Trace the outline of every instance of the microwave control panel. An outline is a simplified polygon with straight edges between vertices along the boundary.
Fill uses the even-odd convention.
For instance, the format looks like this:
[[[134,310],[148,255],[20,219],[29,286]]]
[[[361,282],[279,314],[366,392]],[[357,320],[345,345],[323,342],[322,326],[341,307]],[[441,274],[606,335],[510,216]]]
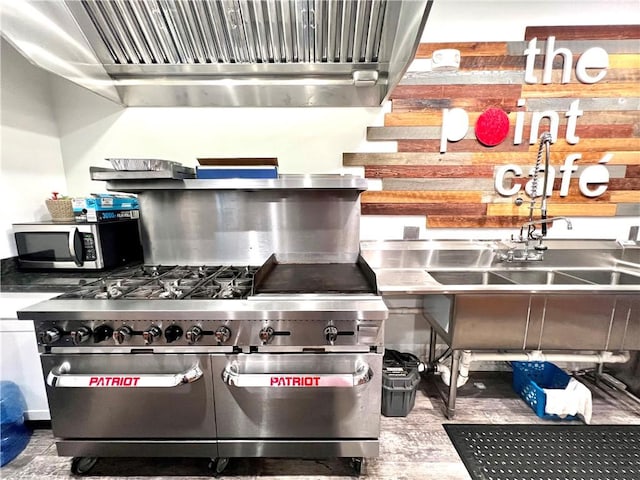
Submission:
[[[97,261],[97,255],[95,241],[93,233],[81,233],[83,241],[84,253],[84,261]]]

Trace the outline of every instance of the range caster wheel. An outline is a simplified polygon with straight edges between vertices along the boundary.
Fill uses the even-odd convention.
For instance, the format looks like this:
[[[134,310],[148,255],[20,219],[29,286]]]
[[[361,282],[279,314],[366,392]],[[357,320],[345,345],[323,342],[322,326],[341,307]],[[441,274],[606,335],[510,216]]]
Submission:
[[[351,465],[356,475],[359,476],[365,473],[366,468],[365,467],[365,458],[361,457],[355,457],[351,459]]]
[[[97,457],[73,457],[71,465],[71,470],[72,474],[77,475],[83,475],[90,471],[95,465],[98,459]]]
[[[230,459],[226,457],[220,457],[218,458],[212,458],[209,463],[209,469],[213,472],[215,476],[222,474],[228,465]]]

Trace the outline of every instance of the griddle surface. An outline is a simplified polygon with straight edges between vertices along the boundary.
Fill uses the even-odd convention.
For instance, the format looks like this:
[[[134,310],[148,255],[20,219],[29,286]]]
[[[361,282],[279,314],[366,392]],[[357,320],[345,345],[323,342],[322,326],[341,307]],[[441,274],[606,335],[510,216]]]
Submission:
[[[375,293],[373,287],[369,282],[359,266],[355,264],[343,263],[315,264],[275,264],[269,274],[259,283],[255,287],[255,293]]]

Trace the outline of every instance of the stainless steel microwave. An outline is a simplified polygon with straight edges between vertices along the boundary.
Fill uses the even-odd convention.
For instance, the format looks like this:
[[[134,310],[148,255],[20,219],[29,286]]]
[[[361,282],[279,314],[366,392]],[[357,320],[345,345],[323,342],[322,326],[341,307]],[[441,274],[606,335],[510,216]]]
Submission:
[[[18,253],[18,263],[21,268],[46,269],[90,269],[95,270],[114,267],[142,259],[142,251],[139,232],[138,219],[90,223],[56,222],[50,221],[12,224]]]

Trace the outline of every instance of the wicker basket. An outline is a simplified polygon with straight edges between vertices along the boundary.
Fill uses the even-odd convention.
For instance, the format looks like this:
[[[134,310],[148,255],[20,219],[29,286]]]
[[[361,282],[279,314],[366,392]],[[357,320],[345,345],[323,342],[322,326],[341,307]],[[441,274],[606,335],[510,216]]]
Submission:
[[[51,216],[53,221],[65,222],[74,220],[74,216],[71,199],[66,199],[54,200],[48,199],[50,200],[46,200],[46,205],[49,212]]]

